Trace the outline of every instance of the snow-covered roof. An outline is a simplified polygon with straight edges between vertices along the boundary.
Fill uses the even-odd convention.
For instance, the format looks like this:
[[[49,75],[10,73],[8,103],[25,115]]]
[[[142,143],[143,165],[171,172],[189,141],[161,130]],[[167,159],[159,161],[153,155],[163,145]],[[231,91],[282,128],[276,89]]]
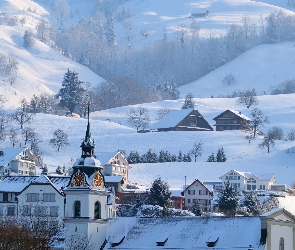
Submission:
[[[118,151],[115,151],[111,152],[102,152],[96,153],[96,158],[100,161],[102,166],[103,166],[113,157],[118,153]]]
[[[4,152],[3,153],[3,155],[0,155],[0,167],[3,166],[4,166],[10,162],[19,154],[26,149],[28,148],[24,147],[18,147],[20,148],[14,147],[10,147],[12,148],[0,148],[0,151]]]
[[[89,167],[98,168],[102,168],[101,163],[99,160],[93,157],[87,157],[85,158],[81,158],[77,159],[73,166],[74,167]]]
[[[62,191],[68,184],[70,180],[70,176],[47,176],[52,183],[58,191]]]
[[[244,115],[240,112],[235,110],[230,109],[229,111],[230,111],[243,119],[251,121],[249,120],[252,120],[248,117]]]
[[[151,129],[168,128],[174,127],[190,113],[193,111],[193,108],[188,109],[174,110],[165,115],[161,120],[152,126],[151,125]]]
[[[5,176],[3,180],[1,181],[0,182],[0,192],[15,192],[17,193],[22,191],[31,183],[35,181],[40,177],[38,176]]]
[[[246,250],[251,245],[256,250],[262,250],[266,246],[260,245],[261,229],[261,222],[259,217],[189,217],[143,218],[123,218],[111,219],[107,227],[107,236],[108,242],[105,249],[112,249],[111,244],[125,237],[121,244],[115,247],[118,249],[138,249],[138,245],[142,249],[150,249],[148,250],[158,249],[156,242],[165,236],[167,240],[162,248],[167,249],[208,249],[206,242],[218,240],[215,247],[219,249],[236,249],[244,247]]]
[[[122,180],[122,176],[104,176],[105,182],[108,183],[118,183]]]
[[[273,173],[257,173],[245,172],[234,170],[232,170],[228,172],[220,177],[221,179],[224,176],[229,174],[230,172],[234,172],[242,176],[247,179],[248,179],[254,176],[258,178],[260,180],[266,180],[268,181],[272,179],[273,175]]]

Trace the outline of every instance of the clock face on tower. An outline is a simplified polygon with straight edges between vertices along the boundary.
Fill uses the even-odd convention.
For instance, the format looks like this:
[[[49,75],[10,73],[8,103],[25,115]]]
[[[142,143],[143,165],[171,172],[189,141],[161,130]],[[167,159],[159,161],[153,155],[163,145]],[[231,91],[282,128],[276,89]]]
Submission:
[[[77,186],[80,186],[84,183],[85,179],[84,175],[82,173],[78,172],[73,176],[73,184]]]
[[[93,180],[93,186],[96,187],[101,187],[103,183],[103,179],[102,175],[98,172],[97,172],[94,177]]]

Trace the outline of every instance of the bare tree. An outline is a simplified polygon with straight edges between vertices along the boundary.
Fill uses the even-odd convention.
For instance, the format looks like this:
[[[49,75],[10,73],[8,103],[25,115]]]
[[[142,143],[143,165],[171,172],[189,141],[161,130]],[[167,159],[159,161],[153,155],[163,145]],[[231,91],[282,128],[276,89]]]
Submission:
[[[257,106],[258,104],[257,94],[255,89],[251,89],[253,90],[248,90],[244,92],[241,92],[241,96],[237,99],[237,104],[240,105],[246,105],[247,108],[250,108],[252,106]]]
[[[21,129],[23,129],[24,124],[30,123],[30,122],[33,118],[32,114],[27,113],[27,110],[28,104],[24,98],[21,102],[21,106],[13,115],[12,113],[12,118],[17,121],[20,125]]]
[[[50,140],[50,144],[53,144],[56,148],[57,146],[57,150],[60,151],[60,148],[64,146],[64,145],[68,145],[69,144],[68,140],[68,136],[63,130],[59,129],[57,129],[56,131],[55,129],[53,136],[55,136],[51,139]]]
[[[282,128],[278,126],[275,126],[271,128],[268,132],[268,136],[275,140],[282,140],[284,137],[284,132]]]
[[[269,154],[270,150],[270,147],[275,145],[275,142],[273,138],[268,134],[266,137],[265,136],[263,140],[259,145],[259,147],[263,148],[266,147],[268,151]]]
[[[288,140],[293,141],[295,141],[295,129],[291,129],[288,133],[287,138],[288,136]]]
[[[222,84],[228,86],[232,85],[237,83],[237,81],[235,77],[232,73],[230,73],[226,75],[222,80]]]
[[[138,132],[140,128],[144,130],[145,129],[147,128],[150,121],[150,119],[147,108],[145,108],[142,106],[141,106],[137,108],[131,108],[127,114],[128,122],[136,127],[137,131]]]
[[[253,108],[251,112],[251,118],[250,124],[252,128],[253,132],[253,136],[255,139],[259,126],[263,126],[264,124],[268,124],[269,122],[269,120],[267,116],[264,116],[263,112],[259,109],[257,108]]]
[[[172,111],[171,109],[167,108],[161,108],[161,109],[157,111],[157,120],[161,120],[164,116]]]
[[[199,156],[201,156],[203,148],[203,144],[200,140],[197,144],[195,141],[192,151],[191,149],[190,152],[194,157],[195,163],[197,158]]]

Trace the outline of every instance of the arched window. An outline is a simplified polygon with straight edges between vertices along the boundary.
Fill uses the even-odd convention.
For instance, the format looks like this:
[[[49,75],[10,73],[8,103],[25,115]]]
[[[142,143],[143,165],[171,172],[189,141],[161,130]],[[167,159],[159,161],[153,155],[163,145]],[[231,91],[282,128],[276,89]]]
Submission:
[[[79,201],[75,201],[74,204],[74,217],[80,217],[81,215],[81,202]]]
[[[280,237],[279,246],[279,250],[284,250],[284,238],[282,237]]]
[[[94,218],[97,219],[101,219],[101,206],[100,202],[97,201],[94,206]]]

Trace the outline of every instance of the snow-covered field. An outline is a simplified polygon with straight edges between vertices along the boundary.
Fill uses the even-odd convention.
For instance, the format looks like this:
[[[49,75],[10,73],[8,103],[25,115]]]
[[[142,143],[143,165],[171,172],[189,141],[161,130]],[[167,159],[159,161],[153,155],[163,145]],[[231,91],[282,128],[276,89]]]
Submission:
[[[249,144],[244,138],[246,133],[240,131],[210,132],[175,132],[138,134],[127,122],[126,115],[130,107],[119,108],[91,113],[91,131],[96,143],[96,152],[104,152],[126,150],[127,154],[132,150],[137,150],[141,155],[150,148],[158,152],[163,149],[175,154],[181,151],[186,154],[196,142],[203,141],[204,152],[197,162],[185,163],[143,164],[134,165],[130,171],[130,181],[148,185],[159,175],[170,184],[171,188],[181,189],[186,175],[188,183],[198,177],[201,181],[216,180],[223,174],[231,169],[255,172],[270,172],[275,174],[278,183],[286,183],[289,187],[295,179],[295,154],[287,154],[285,150],[295,146],[294,142],[283,140],[277,142],[268,155],[267,150],[257,147],[263,138],[258,138]],[[188,91],[193,93],[196,98],[196,107],[212,127],[214,123],[213,118],[228,108],[240,111],[245,115],[249,115],[250,110],[241,106],[236,106],[236,99],[216,98],[219,94],[230,94],[235,90],[255,88],[259,94],[269,93],[269,88],[286,80],[295,78],[295,51],[294,42],[258,46],[246,52],[234,60],[200,79],[180,88],[182,99]],[[18,1],[6,0],[0,2],[0,11],[15,15],[27,15],[29,21],[23,26],[0,26],[0,53],[10,53],[20,61],[21,81],[12,85],[0,79],[0,94],[6,96],[5,108],[17,107],[22,98],[29,98],[34,94],[39,94],[44,92],[57,93],[60,87],[64,73],[69,68],[78,72],[81,80],[96,84],[103,80],[87,68],[72,61],[40,42],[36,42],[34,47],[27,50],[22,47],[22,39],[25,29],[33,29],[41,17],[48,17],[49,6],[44,0],[34,1],[43,5],[42,7],[30,0]],[[248,15],[258,22],[260,15],[267,16],[273,11],[285,8],[295,11],[279,0],[252,1],[248,0],[209,0],[205,2],[187,0],[183,1],[169,0],[154,1],[150,0],[130,0],[125,3],[134,13],[130,19],[133,24],[134,44],[142,44],[144,40],[138,34],[144,27],[153,31],[149,39],[157,39],[161,36],[165,25],[171,32],[183,22],[191,22],[188,16],[193,12],[209,9],[210,13],[208,18],[200,20],[201,36],[205,37],[212,33],[222,35],[231,24],[240,24],[241,17]],[[87,121],[83,119],[49,115],[37,114],[30,125],[41,137],[40,149],[44,152],[44,161],[53,172],[58,165],[68,165],[71,159],[80,157],[80,140],[85,134]],[[264,95],[259,97],[259,108],[269,117],[270,123],[260,130],[265,131],[274,126],[281,126],[285,134],[295,127],[295,94],[274,96]],[[154,124],[157,110],[161,108],[180,109],[184,99],[173,101],[165,101],[144,104],[148,109]],[[59,151],[49,145],[54,130],[61,128],[69,135],[70,144]],[[224,163],[206,163],[209,154],[216,153],[220,146],[224,147],[228,161]],[[73,17],[88,16],[94,1],[88,0],[85,8],[80,7],[81,1],[67,0],[74,10],[78,5],[82,10]],[[237,78],[237,84],[229,87],[222,86],[221,79],[230,72]],[[34,8],[36,13],[26,11],[29,7]],[[0,146],[8,146],[9,142],[1,142]],[[123,40],[118,39],[118,44],[123,45]]]

